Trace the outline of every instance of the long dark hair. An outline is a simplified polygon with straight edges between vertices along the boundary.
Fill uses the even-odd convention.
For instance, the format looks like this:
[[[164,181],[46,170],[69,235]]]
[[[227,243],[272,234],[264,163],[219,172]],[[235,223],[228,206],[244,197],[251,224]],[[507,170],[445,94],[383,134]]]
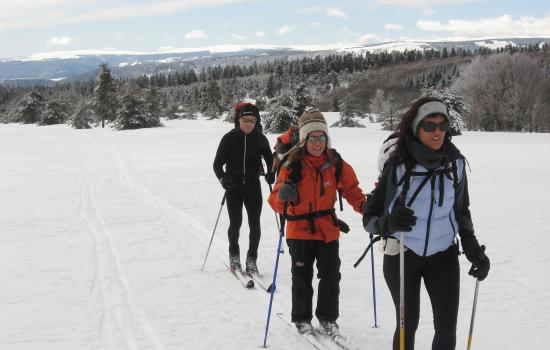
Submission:
[[[394,163],[403,162],[405,165],[406,169],[414,169],[415,161],[406,145],[408,140],[417,139],[412,130],[411,125],[415,118],[418,112],[418,109],[424,104],[430,102],[438,102],[445,103],[442,101],[434,97],[422,97],[413,102],[407,111],[405,111],[398,126],[398,139],[396,148],[389,160]],[[450,142],[451,138],[451,132],[446,132],[444,143]]]

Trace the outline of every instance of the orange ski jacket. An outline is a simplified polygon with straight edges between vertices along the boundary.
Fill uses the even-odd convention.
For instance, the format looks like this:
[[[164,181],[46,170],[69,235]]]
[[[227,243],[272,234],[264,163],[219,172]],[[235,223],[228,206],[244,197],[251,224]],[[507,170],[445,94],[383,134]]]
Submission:
[[[287,239],[312,240],[319,240],[328,243],[340,238],[340,230],[337,223],[334,207],[337,200],[337,189],[341,190],[343,196],[355,211],[362,214],[362,203],[367,200],[365,195],[359,185],[355,172],[349,164],[342,160],[342,170],[339,183],[336,183],[336,160],[326,161],[318,170],[305,159],[302,161],[301,179],[296,186],[298,197],[295,203],[289,203],[287,211],[288,216],[286,234]],[[283,213],[284,203],[278,199],[278,192],[281,186],[287,182],[290,171],[286,164],[281,169],[274,187],[268,199],[270,206],[278,213]]]

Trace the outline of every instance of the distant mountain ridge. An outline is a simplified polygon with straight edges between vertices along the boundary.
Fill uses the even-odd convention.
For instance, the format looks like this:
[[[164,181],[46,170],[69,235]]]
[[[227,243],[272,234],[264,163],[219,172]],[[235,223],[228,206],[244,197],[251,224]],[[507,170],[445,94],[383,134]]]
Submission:
[[[150,74],[190,69],[200,69],[206,66],[214,65],[238,64],[245,65],[257,61],[263,62],[276,59],[293,59],[318,55],[333,54],[375,52],[387,51],[424,50],[462,49],[474,51],[482,47],[494,49],[504,47],[508,45],[519,46],[550,44],[550,38],[496,38],[478,40],[433,42],[429,41],[399,41],[361,46],[303,46],[291,47],[260,45],[256,47],[234,46],[224,46],[200,49],[176,49],[160,53],[141,53],[126,51],[115,52],[111,51],[82,51],[39,54],[26,58],[0,60],[0,83],[15,85],[44,84],[53,84],[57,81],[89,80],[96,77],[99,64],[108,63],[116,77],[130,77],[142,74]]]

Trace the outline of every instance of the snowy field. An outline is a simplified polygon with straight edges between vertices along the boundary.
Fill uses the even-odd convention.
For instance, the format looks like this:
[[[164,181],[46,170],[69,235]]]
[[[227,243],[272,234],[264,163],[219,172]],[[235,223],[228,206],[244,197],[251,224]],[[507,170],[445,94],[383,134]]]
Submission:
[[[0,329],[0,349],[19,350],[76,349],[258,349],[263,341],[269,295],[260,289],[247,290],[226,270],[228,218],[224,207],[205,272],[200,270],[223,193],[211,167],[219,139],[232,125],[217,121],[175,121],[167,121],[164,128],[122,131],[108,129],[74,130],[66,126],[0,125]],[[524,134],[467,132],[454,140],[469,160],[471,209],[479,241],[486,244],[492,267],[488,279],[481,283],[473,342],[473,349],[549,349],[547,338],[550,333],[550,247],[545,244],[550,242],[550,134]],[[357,349],[390,349],[394,325],[394,309],[381,272],[381,253],[375,249],[376,279],[379,328],[374,328],[370,258],[355,270],[352,265],[368,243],[368,236],[362,229],[360,216],[347,205],[339,216],[351,225],[351,232],[341,238],[342,274],[339,323],[350,344]],[[330,129],[333,145],[356,170],[364,191],[370,191],[377,175],[376,160],[378,146],[389,132],[380,131],[377,124],[363,129]],[[258,269],[271,280],[278,237],[274,214],[264,201]],[[470,264],[461,256],[461,298],[456,349],[466,349],[475,280],[466,274]],[[268,342],[270,349],[311,349],[310,345],[295,334],[277,317],[272,318]],[[290,259],[287,252],[282,257],[273,313],[290,313]],[[416,349],[430,349],[433,332],[431,306],[424,292]],[[241,234],[241,250],[246,252],[248,229],[245,221]],[[335,120],[336,113],[327,113],[328,119]],[[269,188],[263,183],[264,199]],[[273,146],[275,135],[268,136]]]

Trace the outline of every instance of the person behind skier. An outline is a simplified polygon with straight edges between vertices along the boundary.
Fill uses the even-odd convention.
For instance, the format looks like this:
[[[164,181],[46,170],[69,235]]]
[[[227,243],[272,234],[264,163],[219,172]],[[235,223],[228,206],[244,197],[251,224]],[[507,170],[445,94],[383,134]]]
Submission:
[[[260,116],[258,108],[254,104],[241,102],[235,106],[235,128],[224,135],[219,144],[213,164],[215,174],[226,192],[227,206],[230,222],[228,230],[230,267],[233,271],[241,269],[240,250],[238,241],[242,219],[242,209],[244,204],[248,215],[249,235],[249,244],[245,266],[247,273],[258,275],[257,260],[258,248],[261,235],[260,220],[263,200],[259,178],[262,166],[261,159],[263,157],[268,170],[265,176],[266,181],[271,185],[274,181],[274,173],[270,170],[272,166],[272,155],[268,140],[262,133],[260,127]]]
[[[383,272],[395,306],[397,324],[393,339],[393,350],[399,349],[400,291],[399,244],[397,237],[404,231],[405,261],[404,275],[405,307],[405,349],[414,349],[415,333],[419,323],[421,279],[423,280],[432,305],[435,333],[432,344],[432,350],[455,350],[457,320],[459,300],[459,249],[455,237],[458,232],[465,256],[472,264],[471,275],[480,280],[487,278],[490,267],[489,259],[476,239],[469,209],[469,197],[464,158],[451,140],[450,129],[450,118],[445,104],[434,98],[425,98],[415,101],[403,115],[399,125],[397,143],[385,165],[377,186],[366,206],[363,222],[367,232],[380,235],[385,238]]]
[[[366,198],[361,189],[353,168],[343,160],[332,147],[325,118],[319,111],[305,111],[299,119],[299,143],[289,154],[288,160],[282,167],[268,201],[271,206],[276,212],[284,214],[287,221],[286,238],[292,262],[292,305],[291,318],[300,333],[311,333],[312,329],[313,265],[316,260],[319,280],[317,304],[315,314],[323,330],[329,335],[334,336],[338,335],[339,299],[340,265],[339,250],[340,222],[336,217],[334,206],[337,200],[337,190],[341,191],[343,196],[357,212],[361,213]]]

